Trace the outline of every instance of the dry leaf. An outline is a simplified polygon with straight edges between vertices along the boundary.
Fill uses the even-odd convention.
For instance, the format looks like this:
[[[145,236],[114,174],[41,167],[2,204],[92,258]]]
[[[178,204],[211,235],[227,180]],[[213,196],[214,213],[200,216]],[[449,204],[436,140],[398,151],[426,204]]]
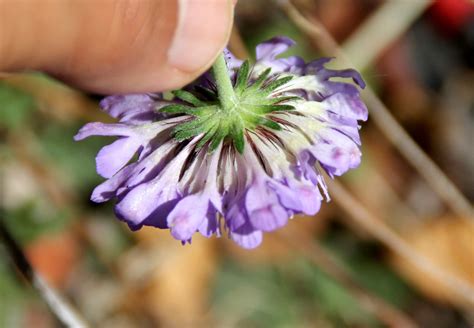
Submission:
[[[199,236],[194,236],[192,245],[183,246],[169,235],[169,231],[162,231],[152,228],[145,228],[140,231],[138,238],[145,241],[146,246],[160,253],[159,257],[155,258],[156,264],[149,276],[145,290],[144,297],[148,313],[153,317],[164,327],[197,327],[206,326],[206,314],[208,310],[208,300],[211,282],[216,271],[218,258],[216,250],[216,241]]]
[[[80,255],[80,250],[77,239],[71,231],[64,231],[58,234],[46,235],[29,244],[26,248],[26,254],[33,267],[50,283],[56,287],[61,287],[65,285]]]
[[[433,220],[424,225],[412,229],[406,232],[405,237],[408,242],[419,252],[435,264],[447,272],[463,280],[469,284],[474,288],[474,223],[470,220],[464,220],[451,217],[445,217],[439,219]],[[454,305],[462,307],[467,307],[465,300],[458,297],[456,293],[434,278],[420,271],[402,258],[392,253],[391,260],[397,270],[417,287],[421,291],[428,296],[436,300],[443,302],[448,302]]]

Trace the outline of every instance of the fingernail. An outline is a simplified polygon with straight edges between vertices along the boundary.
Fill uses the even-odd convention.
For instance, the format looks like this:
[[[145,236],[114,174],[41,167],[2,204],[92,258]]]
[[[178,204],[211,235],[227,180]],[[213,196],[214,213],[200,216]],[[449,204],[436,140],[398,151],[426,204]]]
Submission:
[[[169,64],[183,71],[192,72],[199,70],[208,65],[214,60],[216,55],[224,47],[229,35],[232,22],[232,6],[228,0],[178,0],[178,20],[177,27],[167,54]]]

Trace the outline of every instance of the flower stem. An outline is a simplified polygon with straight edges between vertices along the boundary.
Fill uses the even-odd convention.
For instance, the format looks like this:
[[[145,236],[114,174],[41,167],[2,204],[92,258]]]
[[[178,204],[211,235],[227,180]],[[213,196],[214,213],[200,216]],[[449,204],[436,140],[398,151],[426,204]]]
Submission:
[[[232,110],[236,104],[237,100],[230,78],[226,62],[223,54],[221,53],[217,58],[212,67],[212,72],[216,81],[216,84],[220,103],[223,110],[228,111]]]

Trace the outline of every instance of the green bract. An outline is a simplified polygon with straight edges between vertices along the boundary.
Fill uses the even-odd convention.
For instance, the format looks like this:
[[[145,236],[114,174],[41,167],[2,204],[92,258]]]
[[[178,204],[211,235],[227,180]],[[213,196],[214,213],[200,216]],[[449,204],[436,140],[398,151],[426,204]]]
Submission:
[[[276,130],[281,129],[279,123],[272,119],[271,113],[291,110],[295,108],[287,103],[298,98],[293,96],[289,97],[279,95],[276,90],[291,80],[293,76],[270,76],[271,69],[269,68],[262,72],[254,81],[250,80],[250,63],[246,60],[237,72],[235,84],[231,86],[226,63],[222,63],[213,68],[217,90],[212,90],[201,86],[195,88],[193,92],[178,90],[173,92],[174,96],[184,102],[184,104],[174,104],[163,107],[159,111],[170,114],[182,114],[189,115],[193,118],[180,124],[173,131],[174,138],[179,141],[203,135],[196,147],[201,148],[208,143],[210,152],[214,151],[222,141],[231,141],[238,152],[242,153],[245,145],[244,131],[253,131],[258,128],[266,128]]]

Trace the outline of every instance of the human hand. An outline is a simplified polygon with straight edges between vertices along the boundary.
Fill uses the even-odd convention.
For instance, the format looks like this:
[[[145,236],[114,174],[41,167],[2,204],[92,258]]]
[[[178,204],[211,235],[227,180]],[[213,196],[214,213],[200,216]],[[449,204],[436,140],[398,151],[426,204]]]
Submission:
[[[99,93],[123,93],[157,91],[179,88],[191,81],[212,65],[216,56],[225,46],[229,36],[233,19],[233,0],[46,0],[42,1],[28,0],[0,0],[0,71],[12,72],[31,69],[44,71],[80,88]]]

